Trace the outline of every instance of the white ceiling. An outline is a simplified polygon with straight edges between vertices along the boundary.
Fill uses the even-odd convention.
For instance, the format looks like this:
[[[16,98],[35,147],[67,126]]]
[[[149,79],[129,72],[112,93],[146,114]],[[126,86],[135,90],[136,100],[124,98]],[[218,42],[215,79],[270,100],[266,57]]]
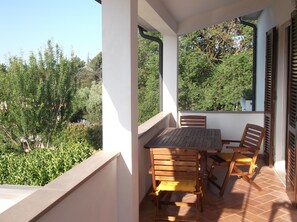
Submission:
[[[212,11],[217,8],[221,8],[224,6],[232,4],[238,1],[239,0],[186,0],[182,1],[178,0],[161,0],[162,4],[166,7],[171,15],[175,18],[177,22],[180,22],[188,18],[196,15],[197,14],[201,14],[206,11]]]
[[[273,2],[273,0],[139,0],[138,3],[139,24],[148,30],[154,30],[166,34],[178,34],[178,35],[194,31],[206,27],[223,22],[224,21],[256,12],[270,6]]]

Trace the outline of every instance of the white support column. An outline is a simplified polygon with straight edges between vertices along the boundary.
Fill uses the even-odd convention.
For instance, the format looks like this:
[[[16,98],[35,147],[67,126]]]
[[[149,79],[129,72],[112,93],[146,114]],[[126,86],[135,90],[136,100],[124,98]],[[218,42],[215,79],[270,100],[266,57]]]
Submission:
[[[138,93],[137,78],[137,47],[138,42],[137,37],[137,0],[108,0],[102,2],[102,27],[103,79],[103,147],[104,151],[118,151],[122,152],[117,165],[117,188],[117,208],[114,212],[117,216],[117,221],[130,222],[135,222],[139,220],[138,167],[138,120],[137,97]],[[101,203],[104,204],[104,199]]]
[[[164,55],[163,62],[163,111],[167,112],[171,112],[176,121],[177,121],[178,109],[178,36],[176,35],[165,35],[163,38]]]

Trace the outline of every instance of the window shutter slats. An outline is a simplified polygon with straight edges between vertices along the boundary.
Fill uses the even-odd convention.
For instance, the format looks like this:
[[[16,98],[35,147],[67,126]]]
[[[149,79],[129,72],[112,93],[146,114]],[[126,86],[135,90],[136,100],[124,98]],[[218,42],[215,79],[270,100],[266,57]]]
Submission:
[[[296,11],[294,11],[291,18],[290,37],[290,55],[288,85],[288,114],[287,145],[286,168],[286,186],[287,192],[289,197],[292,202],[292,204],[296,206],[297,201],[296,178],[296,129],[297,99],[297,15]]]
[[[266,165],[272,166],[274,162],[273,154],[274,150],[273,138],[274,132],[274,112],[275,90],[275,83],[276,61],[276,28],[272,28],[269,32],[266,33],[266,52],[265,75],[265,93],[264,114],[265,112],[264,119],[264,123],[266,130],[264,141],[264,161]]]

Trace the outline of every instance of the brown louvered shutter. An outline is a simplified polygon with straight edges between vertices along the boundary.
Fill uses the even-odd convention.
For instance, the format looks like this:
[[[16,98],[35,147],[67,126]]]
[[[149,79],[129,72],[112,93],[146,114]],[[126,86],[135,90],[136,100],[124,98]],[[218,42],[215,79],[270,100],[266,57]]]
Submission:
[[[297,14],[295,10],[292,14],[291,22],[290,39],[290,57],[289,55],[290,61],[289,69],[288,88],[288,114],[287,145],[287,155],[286,168],[287,172],[286,179],[286,183],[287,193],[294,206],[296,207],[297,200],[296,167],[296,125],[297,103]]]
[[[264,141],[264,160],[265,164],[271,167],[274,163],[274,121],[275,99],[275,85],[276,63],[276,28],[272,29],[266,33],[266,53],[265,76],[265,89],[264,118],[264,123],[266,130]]]

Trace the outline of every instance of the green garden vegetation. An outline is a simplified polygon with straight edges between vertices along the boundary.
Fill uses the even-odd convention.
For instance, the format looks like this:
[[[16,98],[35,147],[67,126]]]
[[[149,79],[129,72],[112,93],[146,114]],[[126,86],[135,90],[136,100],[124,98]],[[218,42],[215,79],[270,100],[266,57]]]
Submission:
[[[91,60],[86,62],[73,55],[69,58],[65,57],[60,47],[49,41],[46,49],[37,56],[32,53],[27,62],[17,57],[10,58],[7,64],[0,65],[0,184],[44,185],[101,149],[102,145],[102,56],[101,52]],[[243,26],[234,20],[182,36],[179,39],[179,110],[205,111],[231,111],[240,110],[240,97],[250,93],[252,89],[252,30],[248,27]],[[159,112],[159,53],[157,43],[139,37],[138,58],[138,75],[139,125]],[[149,33],[157,37],[162,37],[157,33]]]
[[[20,154],[13,152],[8,152],[0,154],[0,184],[8,184],[31,185],[42,186],[46,184],[70,169],[77,164],[89,157],[95,152],[96,152],[99,146],[101,147],[101,128],[97,125],[88,126],[80,124],[70,124],[61,132],[61,136],[54,139],[54,143],[51,148],[35,149],[27,153]]]
[[[0,184],[44,185],[73,167],[73,166],[87,158],[102,147],[101,106],[101,75],[97,73],[101,64],[94,60],[102,60],[98,56],[93,60],[87,63],[72,55],[70,59],[66,58],[58,44],[54,48],[50,40],[46,49],[37,56],[31,54],[28,62],[16,57],[10,58],[7,65],[1,65],[0,74],[0,83],[1,87],[0,96]]]

